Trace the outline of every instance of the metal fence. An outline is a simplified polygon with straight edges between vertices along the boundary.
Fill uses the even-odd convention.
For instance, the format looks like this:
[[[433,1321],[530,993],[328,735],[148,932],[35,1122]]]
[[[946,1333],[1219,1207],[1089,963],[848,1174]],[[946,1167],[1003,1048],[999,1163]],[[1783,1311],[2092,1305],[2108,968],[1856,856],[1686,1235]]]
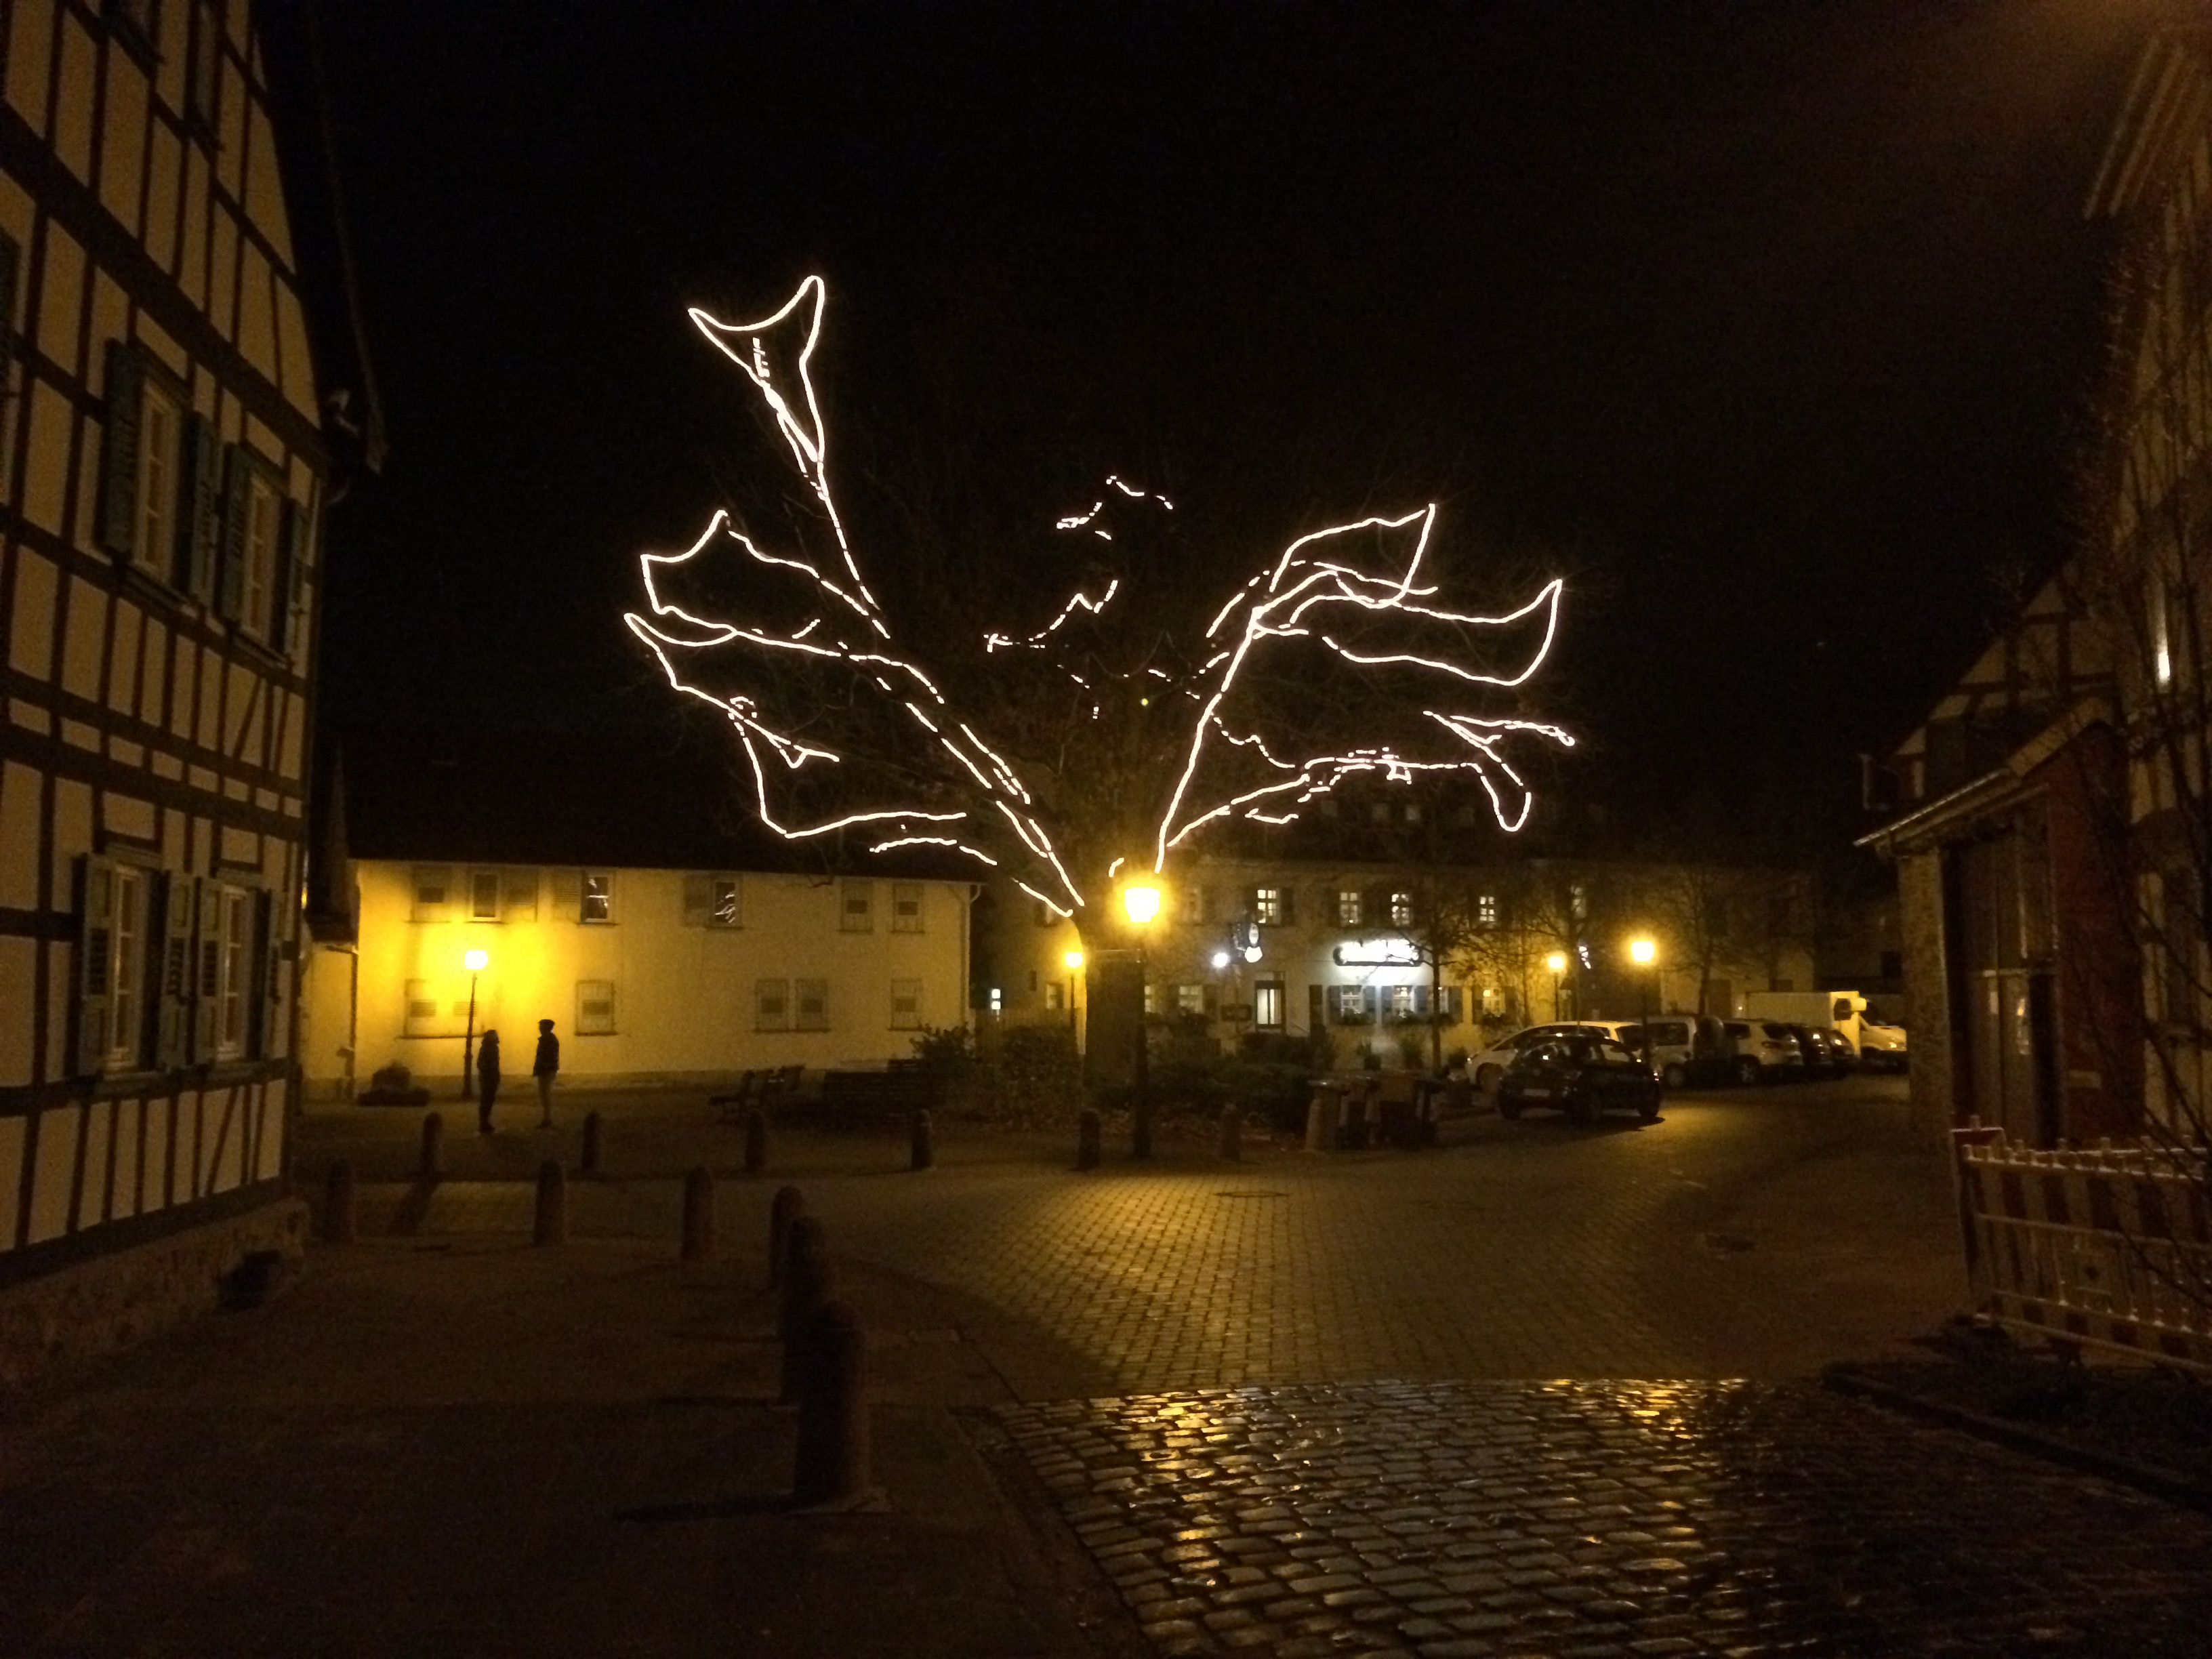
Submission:
[[[2008,1146],[2002,1132],[1974,1121],[1953,1133],[1960,1213],[1970,1282],[1977,1309],[2014,1333],[2126,1353],[2212,1377],[2212,1178],[2204,1153],[2152,1144],[2044,1150]]]

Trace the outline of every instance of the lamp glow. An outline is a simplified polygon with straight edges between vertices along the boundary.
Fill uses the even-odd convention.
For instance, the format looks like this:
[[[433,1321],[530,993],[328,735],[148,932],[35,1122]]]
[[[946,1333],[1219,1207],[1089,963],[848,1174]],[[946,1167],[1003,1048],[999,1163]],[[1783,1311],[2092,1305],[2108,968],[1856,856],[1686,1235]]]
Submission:
[[[1231,959],[1230,953],[1225,951],[1215,951],[1211,958],[1211,964],[1217,971],[1224,969],[1230,965]]]
[[[1161,906],[1162,896],[1160,888],[1149,883],[1134,882],[1123,886],[1121,896],[1125,913],[1131,922],[1139,926],[1148,925],[1157,918]]]
[[[488,964],[488,952],[482,949],[471,949],[465,953],[465,964],[471,972],[481,972]]]
[[[1639,965],[1647,966],[1652,963],[1656,955],[1656,946],[1653,940],[1646,937],[1638,937],[1630,941],[1629,951],[1632,959]]]
[[[1072,971],[1080,969],[1083,966],[1085,959],[1084,951],[1078,950],[1070,950],[1064,953],[1063,960],[1065,966]]]
[[[1547,957],[1546,964],[1549,971],[1556,976],[1563,975],[1566,969],[1567,959],[1564,952],[1553,951]]]

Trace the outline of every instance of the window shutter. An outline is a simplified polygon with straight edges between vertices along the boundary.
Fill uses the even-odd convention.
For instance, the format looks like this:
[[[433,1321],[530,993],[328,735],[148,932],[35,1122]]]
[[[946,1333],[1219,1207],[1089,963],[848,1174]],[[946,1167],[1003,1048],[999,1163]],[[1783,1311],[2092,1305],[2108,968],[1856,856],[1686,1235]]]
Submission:
[[[688,874],[684,878],[683,896],[683,924],[688,927],[705,927],[710,919],[713,903],[713,878],[706,874]]]
[[[179,532],[175,580],[179,588],[206,604],[213,603],[217,535],[221,520],[222,450],[213,422],[196,412],[187,417],[185,434],[185,506]]]
[[[215,599],[217,610],[223,617],[233,622],[239,620],[242,593],[251,465],[243,449],[234,445],[227,448]]]
[[[1278,889],[1279,894],[1281,925],[1287,926],[1295,925],[1297,919],[1296,888],[1287,884]]]
[[[272,650],[282,655],[290,649],[295,622],[299,619],[303,591],[307,514],[301,505],[288,499],[282,503],[276,564],[272,586],[268,642]]]
[[[1379,1017],[1381,1007],[1381,988],[1372,985],[1361,988],[1361,1009],[1366,1019],[1370,1023]]]
[[[192,980],[192,937],[195,910],[195,885],[191,877],[173,872],[166,877],[156,992],[159,1001],[156,1065],[163,1070],[181,1069],[189,1060]]]
[[[215,1059],[218,1041],[221,999],[222,892],[214,882],[204,881],[198,883],[196,921],[191,956],[192,964],[190,1062],[208,1063]]]
[[[88,854],[81,859],[82,882],[77,957],[78,1043],[76,1071],[79,1075],[95,1075],[104,1068],[108,1044],[108,982],[112,939],[112,866],[106,859]]]
[[[108,349],[106,411],[101,501],[101,544],[109,551],[128,560],[134,552],[140,421],[144,369],[134,350],[125,342],[111,341]]]
[[[278,1000],[283,982],[274,925],[272,895],[262,890],[253,895],[254,914],[252,929],[254,952],[252,959],[257,983],[249,988],[252,994],[247,1034],[247,1054],[257,1058],[266,1057],[273,1051]]]

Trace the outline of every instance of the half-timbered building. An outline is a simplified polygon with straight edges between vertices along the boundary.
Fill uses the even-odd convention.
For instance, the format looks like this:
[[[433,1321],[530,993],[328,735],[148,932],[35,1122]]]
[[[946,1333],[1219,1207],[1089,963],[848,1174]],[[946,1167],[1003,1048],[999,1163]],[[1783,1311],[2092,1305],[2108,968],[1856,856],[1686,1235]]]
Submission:
[[[0,753],[0,1372],[15,1374],[213,1299],[217,1279],[246,1255],[295,1236],[299,1210],[283,1198],[322,517],[343,473],[374,456],[372,403],[356,350],[317,329],[287,197],[329,202],[295,145],[315,129],[276,115],[283,73],[246,0],[15,0],[0,15],[0,634],[8,658]]]

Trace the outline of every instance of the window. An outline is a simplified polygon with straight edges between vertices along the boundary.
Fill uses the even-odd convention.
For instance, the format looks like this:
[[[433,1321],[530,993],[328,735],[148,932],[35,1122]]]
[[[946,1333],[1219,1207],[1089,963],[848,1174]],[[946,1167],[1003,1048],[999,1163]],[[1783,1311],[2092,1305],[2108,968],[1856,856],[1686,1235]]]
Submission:
[[[1587,919],[1589,913],[1589,893],[1584,884],[1577,882],[1570,884],[1569,894],[1570,911],[1572,918],[1578,921]]]
[[[1391,821],[1390,805],[1386,801],[1378,800],[1370,804],[1370,822],[1380,824],[1386,824]]]
[[[799,979],[793,981],[795,1012],[794,1028],[800,1030],[827,1030],[830,1029],[829,1005],[829,981],[823,979]]]
[[[94,858],[87,861],[83,912],[79,945],[80,1069],[88,1073],[113,1069],[135,1069],[144,1063],[146,963],[150,877],[140,869]]]
[[[216,1051],[219,1058],[235,1057],[246,1052],[252,966],[250,896],[239,889],[226,887],[220,890],[220,925],[216,940],[217,966],[216,986],[217,1032]]]
[[[1176,984],[1174,988],[1176,1009],[1179,1013],[1202,1016],[1206,1012],[1206,986],[1200,982],[1185,982]]]
[[[1261,927],[1277,927],[1287,925],[1291,919],[1292,908],[1291,890],[1284,887],[1261,886],[1254,890],[1252,906],[1254,919]]]
[[[581,873],[579,920],[581,924],[606,924],[611,922],[611,908],[614,878],[611,872],[586,872]]]
[[[872,882],[864,878],[847,878],[840,884],[840,923],[842,931],[860,933],[872,932]]]
[[[919,933],[923,931],[923,884],[917,882],[897,882],[892,884],[891,931],[900,933]]]
[[[535,868],[506,869],[501,873],[501,913],[503,920],[535,921],[538,917],[539,873]]]
[[[237,526],[237,573],[224,583],[223,608],[247,636],[268,643],[276,637],[275,598],[278,574],[283,500],[274,478],[256,463],[242,463],[243,482],[236,498],[240,510]]]
[[[576,1013],[573,1030],[577,1036],[612,1035],[616,1030],[616,985],[611,981],[579,981],[576,985]]]
[[[1329,988],[1332,1017],[1340,1024],[1366,1024],[1371,1021],[1375,999],[1372,988],[1358,985],[1338,985]]]
[[[684,925],[718,928],[735,928],[742,925],[741,883],[736,875],[700,873],[685,876],[683,899]]]
[[[1384,988],[1383,1009],[1392,1018],[1403,1019],[1413,1018],[1418,1012],[1415,986],[1395,983]]]
[[[179,400],[150,376],[141,380],[135,489],[135,524],[131,532],[131,556],[135,564],[165,580],[169,578],[177,537],[178,479],[181,449],[182,411]]]
[[[1066,988],[1063,982],[1054,980],[1045,983],[1042,988],[1042,1006],[1047,1012],[1064,1012],[1066,1007]]]
[[[1147,977],[1143,987],[1143,1012],[1147,1018],[1155,1017],[1158,1014],[1160,1006],[1160,986]]]
[[[410,920],[416,922],[434,922],[447,920],[451,871],[443,866],[416,866],[411,874],[412,895]]]
[[[1422,821],[1422,808],[1419,803],[1409,801],[1404,805],[1403,811],[1404,822],[1408,824],[1416,824]]]
[[[1206,920],[1209,909],[1206,890],[1195,884],[1181,888],[1178,896],[1178,915],[1180,921],[1185,925],[1200,925]]]
[[[1389,921],[1393,927],[1411,927],[1415,922],[1414,896],[1408,890],[1399,890],[1391,891],[1389,896]]]
[[[1284,1027],[1285,999],[1283,983],[1279,980],[1262,980],[1255,982],[1254,1025],[1260,1030],[1280,1030]]]
[[[918,1030],[921,1028],[922,981],[917,978],[892,979],[890,982],[890,1028],[894,1030]]]
[[[1338,889],[1335,893],[1335,918],[1338,926],[1355,927],[1364,925],[1364,894],[1358,889]]]
[[[436,1035],[438,1030],[438,1004],[430,981],[411,978],[405,981],[404,1035],[410,1037]]]
[[[470,878],[470,916],[471,920],[497,921],[501,915],[501,878],[498,870],[478,870],[471,872]]]
[[[1494,893],[1482,893],[1478,896],[1476,906],[1476,921],[1479,927],[1486,930],[1495,929],[1498,925],[1498,898]]]
[[[779,1031],[791,1029],[789,981],[782,979],[763,979],[757,981],[755,997],[755,1029],[763,1031]]]

